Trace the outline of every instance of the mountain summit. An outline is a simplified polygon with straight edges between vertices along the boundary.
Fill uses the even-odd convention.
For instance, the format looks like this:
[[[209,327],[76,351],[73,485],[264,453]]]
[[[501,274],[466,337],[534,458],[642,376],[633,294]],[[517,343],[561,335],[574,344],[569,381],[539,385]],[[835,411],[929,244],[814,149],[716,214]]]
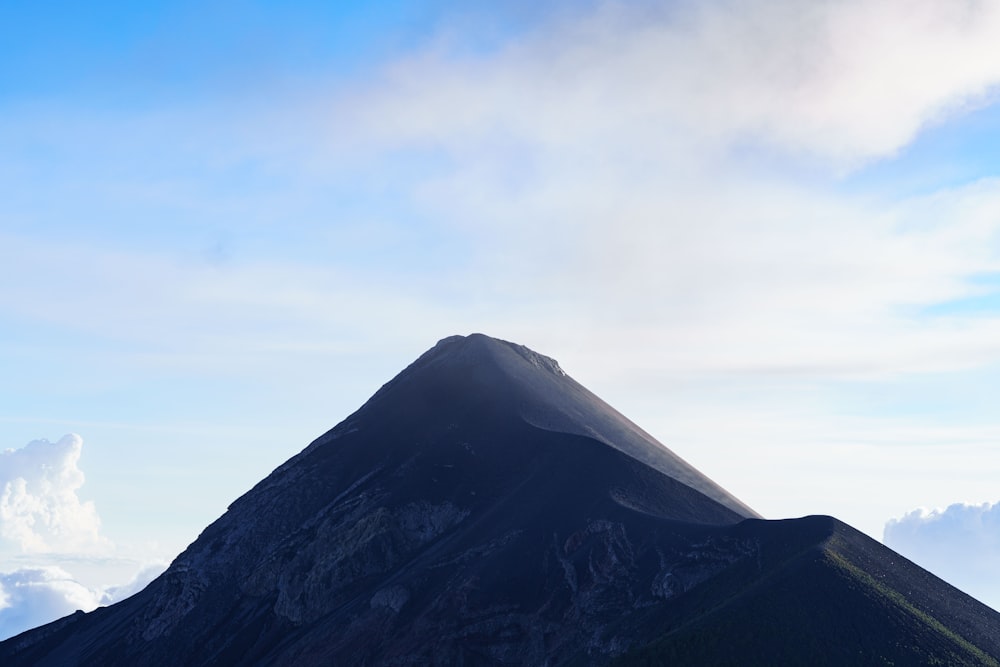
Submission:
[[[76,614],[0,643],[0,662],[5,665],[462,665],[661,664],[823,664],[892,663],[995,664],[1000,651],[1000,615],[835,519],[823,517],[768,522],[569,377],[554,360],[512,343],[477,334],[445,338],[378,391],[364,406],[285,463],[235,502],[144,591],[111,607]]]
[[[388,409],[406,412],[408,427],[421,432],[429,420],[454,415],[456,427],[459,421],[510,425],[517,423],[543,430],[597,440],[697,491],[743,518],[760,516],[661,444],[565,373],[556,361],[520,345],[478,334],[445,338],[384,387],[358,414],[362,414],[378,404],[396,404]],[[713,511],[705,504],[705,516],[676,516],[708,521]],[[671,511],[682,511],[682,505],[675,505]]]

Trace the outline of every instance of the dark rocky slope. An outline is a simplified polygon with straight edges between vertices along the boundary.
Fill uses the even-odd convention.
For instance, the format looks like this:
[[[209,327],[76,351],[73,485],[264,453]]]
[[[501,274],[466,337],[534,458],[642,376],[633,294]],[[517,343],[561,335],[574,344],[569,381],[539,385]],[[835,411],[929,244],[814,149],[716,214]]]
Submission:
[[[944,664],[987,664],[1000,653],[1000,616],[852,529],[827,517],[775,522],[760,521],[752,511],[563,373],[554,361],[517,345],[477,335],[444,339],[373,396],[363,407],[241,497],[143,592],[114,606],[63,619],[0,643],[0,665],[357,665],[600,664],[609,662],[775,664],[806,656],[836,663],[860,655],[906,663],[939,660]]]
[[[830,517],[814,516],[796,520],[774,521],[747,520],[730,530],[756,542],[755,560],[744,560],[650,616],[661,637],[621,657],[617,665],[697,664],[704,665],[997,665],[1000,654],[1000,615],[851,527]]]

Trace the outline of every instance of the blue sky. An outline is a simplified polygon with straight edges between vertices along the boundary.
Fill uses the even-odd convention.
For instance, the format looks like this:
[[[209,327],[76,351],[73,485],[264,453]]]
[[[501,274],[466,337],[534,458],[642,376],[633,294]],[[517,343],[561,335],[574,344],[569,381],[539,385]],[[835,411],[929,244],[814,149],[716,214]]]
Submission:
[[[15,99],[27,93],[122,103],[129,100],[140,106],[143,95],[207,93],[209,89],[235,90],[253,85],[254,81],[321,73],[327,76],[331,67],[341,75],[363,70],[372,60],[419,41],[434,25],[434,3],[385,2],[377,6],[352,3],[194,2],[150,2],[139,6],[122,3],[96,3],[87,7],[71,2],[7,3],[3,9],[6,54],[14,58],[5,60],[4,79],[10,82],[6,95]]]
[[[880,539],[888,521],[919,563],[922,536],[956,527],[976,545],[1000,543],[987,520],[1000,497],[1000,424],[995,416],[1000,358],[1000,191],[997,158],[1000,11],[986,5],[895,0],[805,3],[797,0],[705,2],[496,3],[223,3],[5,3],[0,9],[0,377],[1,484],[13,491],[0,507],[1,633],[13,631],[17,605],[22,623],[116,598],[109,591],[174,556],[236,497],[347,414],[440,337],[478,331],[520,342],[559,359],[566,371],[769,518],[831,513]],[[9,594],[16,581],[32,581],[49,596],[35,603]],[[960,557],[925,548],[937,567],[964,568]],[[996,606],[1000,591],[986,587],[973,592]]]

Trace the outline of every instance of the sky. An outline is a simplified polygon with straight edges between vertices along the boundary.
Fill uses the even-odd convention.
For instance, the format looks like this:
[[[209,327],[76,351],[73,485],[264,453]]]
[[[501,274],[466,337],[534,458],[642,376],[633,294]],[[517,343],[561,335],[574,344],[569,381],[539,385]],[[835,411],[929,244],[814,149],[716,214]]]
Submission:
[[[567,372],[757,511],[771,519],[827,513],[847,522],[1000,609],[1000,178],[1000,5],[972,0],[709,0],[463,3],[433,0],[404,2],[12,2],[0,3],[0,451],[0,634],[0,638],[68,613],[120,599],[152,578],[240,494],[362,404],[375,390],[443,336],[479,332],[518,342],[557,359]]]

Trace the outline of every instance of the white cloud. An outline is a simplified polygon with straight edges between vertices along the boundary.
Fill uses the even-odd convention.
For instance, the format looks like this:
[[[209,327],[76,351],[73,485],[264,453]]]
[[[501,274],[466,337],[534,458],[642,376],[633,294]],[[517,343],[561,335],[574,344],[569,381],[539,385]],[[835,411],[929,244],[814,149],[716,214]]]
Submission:
[[[0,574],[0,639],[4,639],[29,629],[72,613],[77,610],[90,611],[96,608],[100,601],[97,594],[73,579],[71,575],[58,567],[43,567],[18,570],[14,572]]]
[[[163,562],[147,563],[135,571],[135,562],[115,556],[116,547],[100,533],[100,521],[94,503],[80,500],[78,492],[84,483],[84,475],[78,466],[83,444],[81,436],[68,434],[55,443],[36,439],[20,449],[0,451],[0,564],[10,571],[0,573],[0,640],[81,609],[86,611],[119,601],[140,590],[165,569]],[[124,584],[107,586],[96,582],[119,577],[122,572],[133,577]],[[77,575],[92,570],[89,579]],[[32,566],[20,566],[27,560]]]
[[[161,562],[143,565],[130,580],[124,584],[108,587],[101,593],[100,602],[102,606],[109,605],[125,599],[141,591],[152,581],[166,570],[168,564]]]
[[[394,64],[381,88],[358,107],[358,122],[380,136],[480,147],[489,136],[494,147],[514,138],[596,156],[617,143],[622,154],[637,147],[644,152],[683,145],[693,137],[709,143],[760,140],[791,152],[812,154],[846,164],[894,153],[929,123],[984,102],[1000,77],[1000,55],[995,37],[1000,27],[1000,9],[990,3],[941,3],[930,0],[834,1],[760,0],[737,2],[674,3],[655,10],[646,3],[605,2],[596,12],[551,24],[495,53],[477,59],[453,57],[445,44],[414,59]]]
[[[1000,561],[1000,502],[978,504],[956,503],[944,509],[916,509],[897,519],[892,519],[885,524],[883,541],[888,546],[978,599],[1000,610],[1000,580],[997,576],[997,565]]]
[[[1000,79],[1000,8],[983,3],[908,1],[807,3],[763,1],[682,4],[658,11],[642,4],[606,3],[595,13],[548,24],[492,53],[455,56],[445,44],[389,66],[383,79],[364,90],[344,90],[332,106],[328,150],[333,161],[360,154],[381,167],[403,150],[425,151],[432,168],[394,183],[426,215],[473,241],[474,270],[452,273],[461,304],[492,302],[501,310],[495,332],[545,344],[556,322],[595,349],[628,338],[642,358],[615,360],[620,365],[676,371],[802,372],[834,378],[967,369],[1000,358],[995,318],[921,318],[919,307],[969,295],[972,277],[1000,269],[994,237],[1000,225],[1000,185],[990,180],[905,201],[888,202],[849,196],[799,176],[802,157],[838,171],[898,152],[924,128],[984,103]],[[760,148],[784,156],[761,170]]]
[[[73,613],[77,610],[89,611],[118,602],[140,591],[166,569],[166,565],[162,563],[152,563],[141,567],[127,583],[117,586],[91,588],[61,567],[52,565],[24,568],[0,574],[0,641],[24,631]]]
[[[79,120],[59,137],[60,151],[85,137],[128,135],[113,155],[126,162],[137,186],[174,188],[145,202],[151,215],[181,197],[187,217],[211,224],[253,216],[252,230],[287,219],[322,261],[297,258],[298,250],[273,244],[287,259],[244,260],[209,266],[172,258],[172,250],[114,251],[94,243],[39,243],[7,236],[1,274],[0,305],[22,318],[138,345],[123,364],[253,371],[296,350],[316,354],[406,339],[394,322],[419,322],[424,333],[404,332],[430,340],[457,331],[480,329],[558,350],[566,341],[553,330],[580,332],[592,348],[629,337],[643,357],[619,361],[624,367],[658,363],[663,370],[797,370],[841,376],[968,368],[1000,357],[996,322],[912,319],[903,310],[968,295],[968,276],[1000,268],[991,238],[1000,224],[1000,187],[992,180],[906,202],[864,201],[800,180],[792,170],[762,173],[748,143],[840,168],[893,154],[924,128],[983,102],[1000,78],[996,41],[1000,10],[989,3],[939,3],[928,0],[803,2],[754,0],[750,2],[677,3],[660,10],[643,3],[607,3],[574,17],[564,10],[495,51],[454,53],[445,43],[393,63],[373,83],[299,95],[286,107],[268,104],[165,111],[147,118]],[[232,191],[210,186],[229,164],[265,165],[296,186],[263,198],[255,187],[247,210],[233,207]],[[388,215],[338,211],[336,197],[311,198],[355,178],[400,207],[395,227],[378,228]],[[406,259],[435,251],[422,237],[459,239],[440,261],[408,266]],[[380,240],[412,225],[412,250],[386,254]],[[174,145],[190,146],[192,131],[218,173]],[[162,159],[134,166],[135,142]],[[19,278],[41,262],[50,269],[27,286]],[[40,142],[57,121],[37,127]],[[380,233],[361,233],[370,218]],[[121,164],[106,170],[117,184]],[[372,258],[352,265],[347,256]]]
[[[54,552],[81,553],[105,551],[111,544],[99,534],[100,520],[93,502],[82,501],[77,494],[84,482],[84,476],[78,465],[83,443],[78,435],[68,434],[55,443],[44,440],[36,440],[19,449],[8,449],[0,453],[0,539],[23,552]]]

